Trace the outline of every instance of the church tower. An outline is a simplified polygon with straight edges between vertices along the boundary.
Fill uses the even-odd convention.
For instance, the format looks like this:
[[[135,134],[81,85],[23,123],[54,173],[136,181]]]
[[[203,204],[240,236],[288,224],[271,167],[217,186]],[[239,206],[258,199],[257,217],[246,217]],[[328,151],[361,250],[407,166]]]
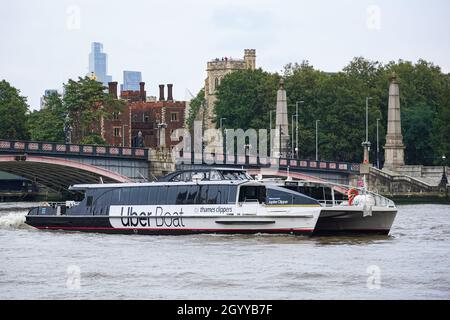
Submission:
[[[216,100],[216,91],[224,76],[234,71],[247,69],[254,70],[256,66],[256,50],[252,49],[246,49],[244,52],[244,59],[236,59],[228,57],[217,58],[207,63],[207,77],[205,81],[205,106],[204,110],[201,110],[197,116],[197,120],[204,120],[204,130],[215,128],[216,126],[214,122],[215,117],[214,108]]]

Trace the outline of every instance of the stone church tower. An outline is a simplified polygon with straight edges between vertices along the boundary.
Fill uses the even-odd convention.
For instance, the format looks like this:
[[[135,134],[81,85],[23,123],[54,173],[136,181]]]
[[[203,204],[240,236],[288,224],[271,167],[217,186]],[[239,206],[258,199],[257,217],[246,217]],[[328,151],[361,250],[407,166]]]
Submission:
[[[214,108],[216,100],[216,88],[219,86],[222,79],[225,75],[237,70],[244,70],[246,69],[255,70],[256,66],[256,50],[252,49],[246,49],[244,52],[244,59],[222,58],[217,58],[207,63],[207,77],[205,81],[205,107],[202,113],[200,112],[196,119],[204,121],[204,130],[217,127],[213,121],[215,117]]]
[[[385,159],[384,168],[393,170],[404,165],[404,150],[405,148],[402,141],[401,123],[400,102],[399,87],[396,74],[394,72],[390,78],[390,79],[388,110],[388,123],[386,139],[386,143],[384,147],[385,153]]]

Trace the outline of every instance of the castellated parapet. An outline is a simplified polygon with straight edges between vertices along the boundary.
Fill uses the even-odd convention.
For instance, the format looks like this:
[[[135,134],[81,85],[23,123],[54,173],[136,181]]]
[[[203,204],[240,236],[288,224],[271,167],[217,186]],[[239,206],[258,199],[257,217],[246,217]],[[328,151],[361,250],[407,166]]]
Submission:
[[[205,108],[199,113],[197,120],[204,120],[204,129],[215,128],[214,119],[215,117],[214,108],[216,100],[216,91],[224,76],[236,70],[244,70],[248,69],[253,70],[256,68],[256,49],[246,49],[244,52],[244,59],[236,59],[227,57],[223,58],[217,58],[207,63],[207,77],[205,81]]]

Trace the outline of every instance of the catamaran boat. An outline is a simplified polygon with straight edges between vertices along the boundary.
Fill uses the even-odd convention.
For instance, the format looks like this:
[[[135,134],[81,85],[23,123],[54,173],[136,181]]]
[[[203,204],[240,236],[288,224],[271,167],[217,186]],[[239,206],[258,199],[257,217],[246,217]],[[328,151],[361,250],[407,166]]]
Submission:
[[[82,201],[76,202],[56,203],[34,208],[26,215],[26,223],[38,229],[90,232],[130,234],[173,235],[205,233],[241,233],[302,234],[309,235],[313,233],[322,208],[318,201],[306,195],[275,185],[268,185],[254,180],[243,171],[235,170],[211,170],[200,172],[182,172],[168,177],[165,181],[145,183],[99,184],[74,185],[69,189],[83,195]]]

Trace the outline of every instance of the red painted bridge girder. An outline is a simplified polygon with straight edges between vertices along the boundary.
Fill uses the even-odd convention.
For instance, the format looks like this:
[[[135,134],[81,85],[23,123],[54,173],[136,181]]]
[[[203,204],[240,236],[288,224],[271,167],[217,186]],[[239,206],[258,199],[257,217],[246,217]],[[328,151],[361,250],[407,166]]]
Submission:
[[[119,174],[103,168],[78,162],[55,157],[35,156],[2,155],[0,158],[0,170],[14,174],[42,184],[56,191],[66,191],[70,185],[82,183],[99,183],[101,178],[106,183],[117,183],[132,182],[129,178]]]

